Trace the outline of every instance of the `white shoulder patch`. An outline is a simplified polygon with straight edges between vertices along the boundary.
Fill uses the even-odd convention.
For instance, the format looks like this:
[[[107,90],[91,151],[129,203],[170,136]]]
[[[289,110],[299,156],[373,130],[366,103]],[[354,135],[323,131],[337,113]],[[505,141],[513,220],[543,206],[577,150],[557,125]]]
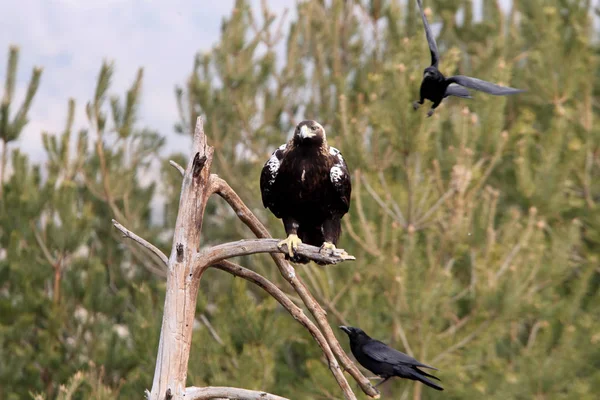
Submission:
[[[286,148],[286,144],[282,144],[278,149],[274,151],[269,159],[266,164],[269,170],[270,177],[269,182],[269,184],[273,184],[277,176],[280,165],[280,161],[276,154],[278,150],[279,151],[284,151]]]
[[[330,178],[333,183],[336,184],[341,180],[344,174],[343,170],[337,165],[335,165],[331,168],[330,173]]]
[[[339,184],[344,176],[344,161],[340,151],[334,147],[330,147],[329,150],[330,155],[337,157],[337,161],[330,170],[330,178],[331,182],[335,185]]]
[[[341,153],[337,148],[330,146],[329,151],[330,155],[335,156],[336,156],[341,160],[343,160],[342,154]]]

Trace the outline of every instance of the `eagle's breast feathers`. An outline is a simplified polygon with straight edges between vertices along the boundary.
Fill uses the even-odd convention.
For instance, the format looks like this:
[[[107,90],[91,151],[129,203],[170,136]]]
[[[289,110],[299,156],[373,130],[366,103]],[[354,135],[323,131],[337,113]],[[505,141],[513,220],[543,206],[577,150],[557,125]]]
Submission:
[[[276,149],[265,164],[261,176],[261,189],[264,206],[270,209],[278,218],[283,206],[287,208],[289,201],[307,204],[315,201],[321,203],[325,200],[329,204],[325,207],[333,207],[332,211],[337,214],[344,214],[348,211],[350,194],[350,178],[347,166],[340,151],[334,147],[327,146],[326,141],[321,148],[313,152],[307,152],[290,141]]]

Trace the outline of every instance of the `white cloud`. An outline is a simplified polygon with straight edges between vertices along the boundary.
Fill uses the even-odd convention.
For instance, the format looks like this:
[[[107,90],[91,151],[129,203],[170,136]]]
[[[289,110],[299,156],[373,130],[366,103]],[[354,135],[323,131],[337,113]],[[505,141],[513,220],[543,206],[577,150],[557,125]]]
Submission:
[[[195,54],[199,51],[208,51],[219,38],[221,19],[230,13],[235,0],[220,1],[176,0],[168,2],[157,0],[7,0],[0,2],[0,78],[6,74],[6,57],[9,45],[16,44],[21,48],[16,98],[20,102],[23,97],[33,66],[44,66],[41,84],[30,113],[30,121],[17,145],[36,160],[42,160],[44,155],[40,137],[41,131],[59,132],[64,126],[68,100],[71,96],[77,100],[76,127],[85,126],[85,103],[92,97],[99,69],[104,59],[114,60],[116,66],[111,93],[122,96],[134,80],[138,67],[144,67],[143,95],[139,113],[141,125],[157,130],[167,138],[167,151],[186,150],[188,141],[172,132],[177,118],[174,90],[175,85],[184,83],[192,67]],[[293,6],[294,0],[272,1],[274,11],[280,11],[285,5]],[[253,5],[258,6],[261,0],[252,0]]]

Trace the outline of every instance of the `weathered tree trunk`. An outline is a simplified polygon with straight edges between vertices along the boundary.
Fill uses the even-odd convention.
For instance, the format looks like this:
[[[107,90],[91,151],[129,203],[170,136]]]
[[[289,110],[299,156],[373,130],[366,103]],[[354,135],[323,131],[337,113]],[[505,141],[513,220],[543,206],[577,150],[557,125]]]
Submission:
[[[205,268],[195,263],[195,256],[199,249],[203,216],[207,201],[211,194],[210,181],[210,169],[212,162],[213,148],[206,144],[202,120],[198,119],[193,138],[193,156],[184,173],[178,213],[174,233],[172,251],[169,257],[163,320],[153,383],[150,395],[150,400],[163,400],[167,398],[182,399],[185,391],[193,324],[200,280],[202,275],[198,268]]]

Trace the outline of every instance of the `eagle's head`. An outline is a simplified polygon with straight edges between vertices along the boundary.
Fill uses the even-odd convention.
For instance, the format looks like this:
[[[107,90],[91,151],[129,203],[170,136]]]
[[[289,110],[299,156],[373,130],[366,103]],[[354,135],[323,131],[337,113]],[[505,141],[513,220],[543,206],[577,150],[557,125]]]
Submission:
[[[326,140],[326,136],[325,129],[317,122],[313,120],[306,120],[299,123],[296,127],[293,140],[296,145],[321,146]]]

